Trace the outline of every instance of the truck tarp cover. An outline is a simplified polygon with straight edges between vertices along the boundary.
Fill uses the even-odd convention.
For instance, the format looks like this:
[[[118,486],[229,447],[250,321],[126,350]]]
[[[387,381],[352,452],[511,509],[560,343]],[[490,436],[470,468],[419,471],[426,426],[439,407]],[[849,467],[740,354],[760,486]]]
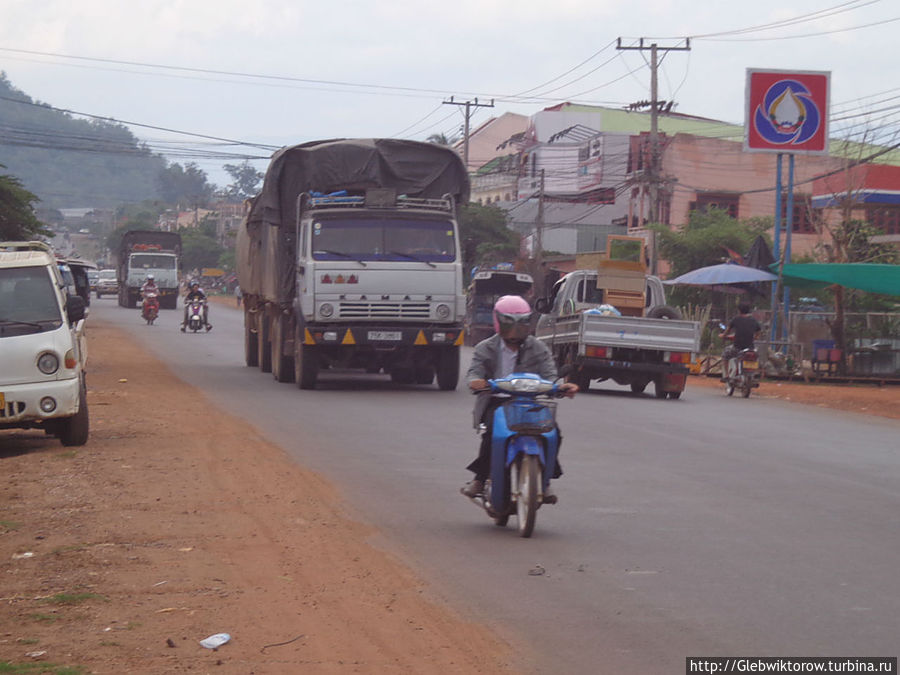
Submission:
[[[361,195],[369,188],[394,188],[398,194],[416,198],[441,198],[449,193],[458,204],[467,204],[469,197],[469,182],[465,167],[458,154],[448,147],[415,141],[387,139],[337,139],[311,142],[281,149],[274,154],[266,172],[262,190],[253,200],[247,219],[238,235],[237,255],[239,283],[244,292],[258,294],[272,301],[284,303],[291,300],[294,281],[293,240],[298,196],[305,192],[329,193],[344,190]]]

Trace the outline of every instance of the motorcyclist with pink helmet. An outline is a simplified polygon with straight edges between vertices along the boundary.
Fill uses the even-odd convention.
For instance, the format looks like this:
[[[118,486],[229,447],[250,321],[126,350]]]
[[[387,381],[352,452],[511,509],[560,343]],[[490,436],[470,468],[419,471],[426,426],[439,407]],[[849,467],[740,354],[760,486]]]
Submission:
[[[494,335],[480,342],[475,346],[472,360],[467,375],[468,386],[479,395],[473,411],[475,428],[484,423],[486,430],[482,435],[478,457],[466,468],[475,474],[474,478],[461,489],[466,496],[472,497],[482,494],[485,480],[490,472],[490,454],[493,412],[503,400],[491,395],[486,380],[505,377],[514,372],[531,372],[549,380],[558,379],[557,368],[552,354],[546,345],[531,335],[532,309],[524,298],[514,295],[508,295],[498,298],[493,309]],[[575,383],[564,383],[560,388],[571,399],[580,389]],[[544,490],[544,503],[555,503],[556,498],[552,491]],[[562,473],[557,462],[556,479]]]

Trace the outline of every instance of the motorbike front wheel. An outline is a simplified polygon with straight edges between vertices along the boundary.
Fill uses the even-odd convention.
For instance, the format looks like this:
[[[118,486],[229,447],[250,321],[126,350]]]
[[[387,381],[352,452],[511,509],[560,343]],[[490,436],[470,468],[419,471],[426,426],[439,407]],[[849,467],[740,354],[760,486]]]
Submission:
[[[538,503],[538,487],[541,474],[537,455],[522,455],[517,478],[517,499],[516,504],[517,508],[518,530],[521,537],[530,537],[534,528]]]

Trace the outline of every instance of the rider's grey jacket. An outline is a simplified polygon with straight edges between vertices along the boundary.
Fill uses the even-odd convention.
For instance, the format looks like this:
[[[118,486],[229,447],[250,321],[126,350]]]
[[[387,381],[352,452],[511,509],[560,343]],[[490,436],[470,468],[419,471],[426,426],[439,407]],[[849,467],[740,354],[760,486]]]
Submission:
[[[548,380],[555,380],[557,376],[557,368],[552,354],[548,347],[530,334],[520,346],[515,371],[535,373]],[[498,333],[476,344],[470,367],[466,377],[468,382],[478,379],[491,379],[495,377],[501,358],[502,339]],[[478,394],[473,413],[473,423],[476,428],[480,423],[491,398],[491,392],[483,392]]]

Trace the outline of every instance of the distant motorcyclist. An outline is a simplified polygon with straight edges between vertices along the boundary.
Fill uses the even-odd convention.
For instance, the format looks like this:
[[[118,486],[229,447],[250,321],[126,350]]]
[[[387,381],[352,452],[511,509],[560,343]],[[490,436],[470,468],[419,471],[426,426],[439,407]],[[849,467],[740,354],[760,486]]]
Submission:
[[[743,302],[738,305],[739,315],[732,318],[725,330],[719,334],[720,338],[727,340],[733,336],[733,343],[725,348],[723,355],[727,368],[723,368],[723,378],[731,375],[731,359],[745,349],[753,349],[756,337],[762,331],[762,327],[759,323],[751,314],[751,307],[749,303]]]
[[[188,320],[189,303],[194,300],[198,300],[202,302],[203,319],[205,327],[207,331],[211,330],[212,326],[208,321],[208,310],[207,297],[196,279],[190,282],[188,291],[184,300],[184,314],[183,321],[180,328],[181,332],[185,332]]]
[[[148,274],[141,288],[141,292],[145,297],[148,292],[160,293],[158,287],[155,281],[155,278],[153,274]]]
[[[505,377],[514,372],[529,372],[539,374],[543,379],[553,380],[557,379],[557,368],[552,354],[547,346],[530,334],[532,311],[527,301],[520,296],[509,295],[498,298],[493,309],[493,321],[496,334],[480,342],[475,346],[471,365],[467,373],[468,385],[473,392],[480,392],[473,411],[475,427],[482,423],[487,427],[482,436],[478,457],[466,468],[475,474],[475,478],[461,489],[466,496],[473,497],[483,493],[484,483],[490,472],[491,441],[494,410],[502,403],[502,399],[490,395],[487,380]],[[580,390],[576,383],[563,383],[560,388],[568,397],[572,397]],[[549,486],[544,492],[545,503],[555,503],[556,498]],[[557,478],[562,472],[557,461],[557,473],[551,478]]]

